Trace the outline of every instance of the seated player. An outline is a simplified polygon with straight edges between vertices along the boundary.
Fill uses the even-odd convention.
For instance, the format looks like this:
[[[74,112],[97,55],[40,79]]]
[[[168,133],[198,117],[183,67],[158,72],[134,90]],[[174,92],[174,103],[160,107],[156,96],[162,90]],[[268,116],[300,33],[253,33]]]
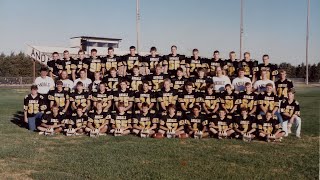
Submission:
[[[160,128],[158,132],[164,135],[166,135],[167,138],[174,138],[184,133],[185,133],[184,128],[185,123],[181,116],[181,113],[178,113],[177,114],[175,105],[171,104],[169,104],[167,108],[167,112],[164,112],[162,115],[160,122]]]
[[[82,105],[81,106],[85,108],[83,108],[83,112],[85,112],[89,110],[90,108],[90,102],[89,95],[88,91],[87,91],[83,89],[83,84],[82,82],[78,82],[76,85],[76,89],[75,90],[71,92],[70,98],[71,106],[72,110],[76,110],[78,106]]]
[[[288,98],[288,90],[292,89],[294,88],[293,83],[292,81],[286,78],[286,71],[284,70],[280,70],[279,73],[279,78],[275,83],[276,91],[278,96],[280,100],[282,100],[286,98]]]
[[[203,110],[206,114],[211,115],[212,115],[218,112],[220,101],[220,94],[216,93],[214,90],[214,84],[208,84],[206,90],[206,91],[203,95],[202,100],[201,98]]]
[[[241,109],[244,108],[248,109],[249,113],[249,115],[254,115],[255,117],[256,113],[258,100],[258,94],[252,91],[252,85],[250,82],[246,82],[248,83],[245,83],[245,90],[244,92],[240,92],[238,96],[238,101],[239,99],[238,106],[238,111],[239,115],[241,113]]]
[[[236,112],[239,102],[238,98],[238,94],[235,93],[232,89],[231,85],[229,84],[228,83],[225,87],[225,91],[223,92],[221,92],[220,99],[221,103],[221,107],[225,110],[228,115],[234,115]]]
[[[274,86],[270,83],[269,82],[266,86],[266,91],[261,93],[258,99],[258,102],[260,110],[260,114],[264,115],[266,112],[271,111],[273,115],[276,115],[279,122],[282,124],[283,120],[282,121],[282,117],[279,112],[279,97],[274,93],[273,88]]]
[[[241,115],[239,115],[235,116],[236,122],[235,120],[234,127],[235,133],[235,137],[244,140],[242,141],[246,141],[250,142],[253,138],[254,139],[256,135],[257,123],[255,117],[248,114],[248,110],[246,108],[242,108],[241,111]]]
[[[234,78],[232,82],[232,86],[234,87],[235,91],[242,92],[240,91],[245,91],[245,84],[247,83],[251,83],[251,80],[247,77],[245,77],[245,70],[244,68],[240,68],[238,71],[238,77]]]
[[[133,133],[140,136],[141,137],[149,137],[153,136],[154,133],[155,135],[155,130],[156,130],[158,126],[159,120],[155,115],[149,112],[149,107],[148,103],[144,102],[143,104],[142,102],[142,109],[140,113],[136,113],[133,119]]]
[[[80,77],[74,81],[74,83],[75,87],[72,89],[76,89],[76,86],[78,82],[82,82],[85,90],[89,90],[89,86],[92,84],[92,80],[89,78],[87,78],[86,69],[81,69],[80,72]],[[94,78],[94,74],[92,74],[92,78]]]
[[[216,76],[213,76],[212,79],[214,85],[215,83],[215,91],[217,91],[221,92],[225,90],[225,85],[230,84],[231,84],[231,82],[228,76],[223,75],[223,72],[221,67],[219,66],[217,67],[216,68]]]
[[[290,89],[288,92],[288,98],[283,100],[281,103],[281,107],[280,109],[281,115],[283,119],[282,128],[285,131],[286,135],[284,136],[289,136],[287,135],[291,133],[291,131],[292,124],[295,124],[296,128],[296,137],[300,138],[301,125],[300,108],[299,103],[294,97],[294,93],[295,93],[293,89]]]
[[[56,83],[56,87],[54,90],[50,90],[48,95],[48,99],[50,102],[50,108],[55,104],[59,107],[59,111],[63,113],[66,113],[68,110],[70,102],[69,99],[69,92],[65,90],[64,90],[63,86],[63,82],[59,80]]]
[[[149,83],[146,81],[144,81],[142,85],[142,90],[139,91],[135,93],[135,111],[139,111],[138,112],[142,110],[142,105],[143,103],[147,103],[149,105],[150,113],[156,114],[156,100],[155,93],[150,90],[149,87]]]
[[[64,130],[67,136],[74,135],[80,135],[84,133],[88,123],[88,118],[86,114],[84,113],[83,112],[83,108],[82,106],[78,106],[76,112],[72,114],[70,119],[69,120],[65,120],[65,128]]]
[[[266,89],[266,85],[270,83],[270,85],[271,83],[274,88],[275,86],[274,82],[267,78],[267,72],[268,71],[264,70],[262,71],[261,72],[261,80],[256,81],[254,84],[254,91],[257,91],[259,93],[264,92]],[[275,89],[273,89],[274,91],[275,93]]]
[[[192,108],[195,106],[193,105],[199,105],[201,100],[201,98],[199,92],[195,92],[193,89],[193,86],[191,82],[187,82],[185,85],[185,89],[183,92],[179,93],[178,97],[178,101],[180,105],[178,110],[183,112],[183,114],[188,113],[190,113]]]
[[[51,109],[51,111],[47,111],[45,115],[44,113],[41,123],[41,125],[36,128],[40,131],[39,134],[50,135],[55,135],[53,134],[62,132],[64,126],[65,116],[65,115],[59,113],[59,108],[57,105],[53,105]]]
[[[195,90],[195,91],[200,92],[205,92],[206,85],[208,84],[212,84],[213,82],[212,83],[212,78],[208,77],[205,76],[205,69],[201,68],[198,68],[197,72],[198,72],[196,76],[192,78],[191,77],[191,82],[193,83]]]
[[[107,74],[102,80],[103,83],[105,83],[108,91],[116,91],[118,90],[119,82],[121,81],[121,77],[117,75],[117,71],[116,68],[112,67],[111,69],[110,67],[110,74]]]
[[[209,123],[209,128],[210,132],[213,135],[218,137],[218,139],[221,139],[233,136],[235,131],[233,129],[232,121],[231,116],[227,116],[226,113],[227,112],[223,109],[220,109],[219,111],[219,115],[213,115]]]
[[[141,89],[142,87],[141,88],[142,84],[142,80],[143,82],[145,78],[146,77],[141,75],[139,70],[139,66],[135,65],[132,70],[133,72],[132,76],[131,74],[128,74],[126,77],[126,78],[128,82],[129,87],[131,91],[135,92]]]
[[[89,89],[90,92],[95,92],[99,91],[99,83],[100,85],[102,81],[101,80],[101,72],[95,72],[94,75],[94,81],[90,84],[88,89]]]
[[[120,87],[118,91],[114,92],[114,94],[113,95],[116,109],[119,111],[119,104],[122,103],[124,104],[125,108],[124,112],[125,111],[128,112],[130,114],[132,113],[132,109],[134,100],[134,95],[132,91],[128,89],[127,82],[126,80],[122,80],[120,83]]]
[[[37,92],[38,88],[36,85],[32,85],[31,88],[31,94],[25,96],[24,101],[24,122],[27,123],[30,131],[35,131],[36,129],[37,120],[41,119],[43,113],[47,108],[46,104],[44,100],[44,97]]]
[[[154,74],[150,74],[148,77],[148,79],[150,87],[152,87],[153,91],[156,92],[160,91],[163,86],[164,80],[168,78],[168,75],[163,73],[162,70],[163,68],[159,63],[156,67],[155,73]]]
[[[207,131],[207,127],[208,121],[206,115],[201,113],[201,110],[199,105],[195,105],[192,109],[192,113],[186,116],[186,123],[189,134],[189,136],[190,136],[196,139],[200,139],[203,138],[208,137],[209,133]]]
[[[183,76],[184,72],[183,74],[183,70],[180,66],[178,69],[177,67],[177,72],[176,76],[172,78],[173,89],[177,90],[178,92],[182,92],[184,88],[185,83],[189,80]]]
[[[104,133],[107,133],[109,126],[108,128],[111,119],[111,115],[107,112],[103,110],[103,106],[101,101],[99,101],[96,103],[96,107],[95,109],[90,111],[88,115],[88,121],[87,126],[85,129],[86,132],[92,137],[102,135],[107,135]]]
[[[118,108],[119,108],[119,112],[113,115],[112,114],[111,124],[111,128],[110,133],[114,135],[115,136],[122,136],[130,134],[132,128],[131,119],[131,114],[129,114],[124,110],[126,109],[124,104],[123,103],[119,103]]]
[[[93,92],[92,95],[92,101],[93,107],[96,107],[98,101],[100,101],[102,102],[103,110],[105,111],[109,111],[110,107],[112,106],[112,102],[113,96],[111,93],[112,92],[107,91],[106,86],[104,83],[100,83],[102,84],[99,84],[99,90],[97,92]]]
[[[158,92],[158,101],[160,105],[159,107],[159,111],[161,112],[166,111],[167,108],[169,104],[171,104],[175,105],[177,101],[178,97],[178,93],[172,88],[171,87],[171,81],[170,79],[166,79],[164,82],[164,86],[161,91]]]
[[[282,129],[281,125],[271,111],[269,111],[264,115],[259,115],[257,116],[258,120],[259,134],[260,138],[261,138],[268,142],[273,141],[281,141],[282,137],[286,134],[285,133]]]

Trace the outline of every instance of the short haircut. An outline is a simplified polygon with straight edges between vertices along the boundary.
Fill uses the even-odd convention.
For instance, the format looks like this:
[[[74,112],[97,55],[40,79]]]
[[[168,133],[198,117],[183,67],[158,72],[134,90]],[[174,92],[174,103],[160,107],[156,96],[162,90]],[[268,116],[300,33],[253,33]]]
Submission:
[[[109,71],[117,71],[115,67],[111,67]]]
[[[108,50],[109,51],[110,50],[114,50],[114,48],[113,47],[109,47]]]
[[[193,109],[197,109],[200,110],[201,109],[199,105],[195,105],[191,108]]]
[[[214,89],[214,86],[216,86],[212,83],[208,84],[207,83],[206,89],[210,88]]]
[[[249,56],[250,54],[250,52],[246,52],[245,51],[244,56],[248,54]]]
[[[241,110],[241,112],[244,111],[248,112],[248,109],[244,107],[242,107]]]
[[[242,71],[245,72],[245,69],[243,68],[239,68],[238,72]]]
[[[183,70],[180,66],[179,68],[178,66],[177,71],[179,71],[183,72]]]
[[[136,49],[136,47],[134,46],[130,46],[129,50],[130,49],[131,50],[132,49]]]
[[[38,90],[38,89],[37,85],[32,85],[31,88],[31,90]]]
[[[79,55],[81,52],[83,53],[86,51],[80,50],[78,52]]]
[[[268,57],[269,59],[269,55],[268,54],[264,54],[263,57],[263,58]]]
[[[84,71],[82,72],[86,72],[86,70],[87,69],[83,68],[82,69],[81,68],[79,72]]]
[[[160,68],[158,67],[162,68],[162,67],[159,63],[158,65],[157,63],[156,68]]]
[[[225,88],[230,87],[231,89],[231,84],[227,84],[226,83]]]
[[[287,94],[291,93],[295,94],[295,89],[294,88],[290,88],[287,93],[289,93]]]
[[[216,51],[215,49],[214,54],[219,53],[220,53],[217,49]]]
[[[270,83],[268,83],[267,82],[266,87],[270,86],[268,87],[272,87],[274,86]]]
[[[193,86],[192,82],[186,82],[185,87],[188,86]]]
[[[167,106],[167,110],[172,109],[176,109],[176,106],[174,104],[170,104]]]
[[[197,72],[202,72],[200,71],[205,72],[205,69],[201,67],[197,69]]]
[[[68,50],[64,50],[63,53],[69,53],[69,51]]]
[[[171,84],[171,80],[168,78],[167,78],[163,81],[166,82],[170,82]]]
[[[192,52],[198,52],[200,51],[196,48],[192,50],[194,51]]]
[[[63,85],[63,82],[60,80],[59,79],[56,83],[56,85]]]
[[[251,86],[253,84],[249,82],[247,82],[246,81],[245,86]]]
[[[81,105],[79,105],[78,104],[77,109],[81,109],[81,110],[85,108]]]
[[[139,69],[139,66],[138,65],[134,65],[133,68],[134,69]]]
[[[150,52],[153,51],[157,51],[157,48],[153,46],[153,47],[150,48]]]
[[[40,72],[44,71],[48,71],[48,68],[46,66],[42,66],[40,69]]]
[[[177,46],[176,45],[172,45],[171,48],[172,50],[172,48],[176,48],[177,50]]]
[[[118,107],[125,107],[124,103],[123,102],[119,102],[118,105]]]
[[[235,51],[232,51],[228,53],[230,54],[228,55],[235,54]]]
[[[83,86],[83,84],[80,80],[79,82],[77,82],[76,86]]]
[[[279,71],[280,75],[282,73],[286,73],[286,70],[282,69],[280,70]]]
[[[147,102],[143,102],[145,103],[142,103],[142,107],[148,107],[149,109],[149,104]]]
[[[56,55],[55,54],[59,55],[59,53],[57,52],[53,52],[52,55]]]
[[[93,52],[97,52],[97,50],[95,49],[91,49],[91,54]]]
[[[102,104],[102,102],[103,101],[99,100],[95,103],[98,104]]]

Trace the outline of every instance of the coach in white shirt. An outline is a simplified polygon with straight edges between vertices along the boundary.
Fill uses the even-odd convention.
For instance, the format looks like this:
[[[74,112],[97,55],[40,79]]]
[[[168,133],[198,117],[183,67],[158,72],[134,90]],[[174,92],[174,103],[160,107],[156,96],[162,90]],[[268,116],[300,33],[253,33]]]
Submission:
[[[60,79],[63,83],[63,88],[69,90],[73,89],[74,87],[74,82],[72,80],[68,79],[68,75],[66,70],[63,70],[61,73],[61,79]]]
[[[87,77],[86,71],[85,69],[81,69],[79,73],[80,74],[80,78],[76,79],[74,82],[74,87],[73,89],[77,88],[76,87],[76,85],[80,80],[83,84],[83,86],[85,90],[88,90],[90,85],[92,82],[92,80],[88,78]]]
[[[231,82],[229,78],[229,77],[226,76],[222,74],[222,70],[220,66],[216,67],[216,74],[217,76],[212,77],[213,83],[215,86],[214,85],[215,91],[220,91],[220,92],[225,90],[225,85],[230,84],[231,86]]]
[[[238,71],[238,77],[233,80],[232,83],[233,88],[234,86],[235,91],[241,92],[239,91],[245,91],[245,85],[247,82],[251,83],[251,80],[247,77],[245,77],[245,70],[242,68],[241,67]]]
[[[40,70],[40,77],[37,77],[34,82],[35,86],[36,84],[38,88],[38,93],[42,94],[43,95],[47,95],[49,91],[49,90],[54,89],[55,85],[55,84],[52,78],[48,76],[48,68],[46,67],[42,67]]]
[[[261,70],[261,75],[262,79],[255,82],[254,85],[254,90],[260,93],[261,92],[267,91],[266,90],[266,86],[269,82],[270,83],[273,85],[273,90],[275,93],[275,83],[267,78],[267,72],[268,71],[264,70],[262,72]]]

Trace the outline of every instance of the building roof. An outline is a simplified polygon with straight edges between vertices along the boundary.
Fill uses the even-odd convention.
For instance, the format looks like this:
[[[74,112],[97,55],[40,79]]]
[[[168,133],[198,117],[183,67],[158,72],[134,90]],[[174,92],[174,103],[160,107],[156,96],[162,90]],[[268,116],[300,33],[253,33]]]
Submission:
[[[116,41],[120,41],[123,39],[114,38],[110,38],[100,37],[86,36],[78,36],[74,37],[69,38],[71,39],[79,38],[86,39],[101,40],[109,40]]]

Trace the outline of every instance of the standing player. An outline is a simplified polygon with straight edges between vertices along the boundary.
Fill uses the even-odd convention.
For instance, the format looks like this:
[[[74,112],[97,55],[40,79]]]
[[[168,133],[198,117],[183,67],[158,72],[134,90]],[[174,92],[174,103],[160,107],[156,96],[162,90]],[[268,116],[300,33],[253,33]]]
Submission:
[[[145,74],[155,73],[156,67],[158,64],[162,66],[163,61],[163,57],[159,56],[157,53],[157,48],[155,47],[151,47],[150,50],[150,55],[146,56],[143,61],[145,68],[146,66],[145,71],[146,69]]]
[[[149,104],[148,105],[149,111],[154,114],[155,112],[156,114],[156,100],[155,93],[150,90],[149,87],[149,83],[146,81],[144,81],[142,85],[142,90],[139,91],[135,93],[135,111],[141,111],[142,109],[142,105],[145,103]]]
[[[43,116],[41,125],[36,128],[41,132],[38,134],[44,134],[49,133],[47,134],[53,135],[54,133],[58,133],[62,132],[64,126],[65,116],[66,115],[61,115],[59,112],[59,107],[54,105],[51,109],[51,111],[47,111]]]
[[[161,112],[166,111],[167,108],[169,104],[171,104],[175,105],[177,101],[178,97],[178,93],[172,88],[171,87],[171,80],[169,79],[165,79],[164,84],[164,86],[160,92],[159,90],[158,97],[158,102],[160,103],[159,110]]]
[[[280,78],[275,82],[276,91],[278,96],[280,100],[282,100],[286,98],[288,98],[288,92],[289,90],[294,88],[293,83],[292,81],[286,78],[286,71],[284,70],[280,70],[279,74]]]
[[[241,111],[241,115],[238,115],[234,118],[236,118],[236,120],[234,124],[234,128],[236,136],[236,137],[245,141],[249,141],[249,142],[256,137],[256,130],[258,125],[256,120],[255,117],[248,114],[248,110],[246,108],[242,108]]]
[[[212,80],[215,86],[213,87],[215,87],[215,91],[220,91],[220,92],[225,90],[225,85],[230,84],[231,84],[231,82],[229,78],[230,77],[226,77],[228,76],[223,75],[222,68],[219,66],[215,68],[216,74],[216,76],[212,77]]]
[[[220,53],[217,49],[213,54],[213,58],[209,60],[208,61],[209,71],[211,76],[215,76],[217,74],[216,70],[217,72],[217,67],[220,67],[222,71],[226,66],[226,62],[221,59],[220,57]]]
[[[231,85],[229,84],[228,83],[225,87],[225,91],[223,92],[221,92],[220,99],[221,103],[221,107],[224,109],[227,114],[233,116],[237,109],[239,102],[238,98],[238,94],[233,91]]]
[[[83,84],[82,82],[78,82],[76,85],[76,86],[75,90],[72,91],[70,97],[71,106],[72,110],[76,110],[79,105],[80,107],[80,104],[83,108],[83,112],[85,112],[89,110],[90,108],[90,102],[89,95],[88,91],[84,90]]]
[[[196,105],[192,107],[192,113],[186,116],[186,124],[188,128],[189,135],[192,137],[199,139],[203,138],[208,137],[209,133],[207,132],[207,128],[208,122],[207,117],[203,114],[201,112],[200,106]]]
[[[253,92],[252,88],[252,84],[249,82],[248,81],[245,85],[245,91],[239,93],[238,98],[239,99],[238,112],[240,115],[242,109],[244,108],[248,110],[250,116],[255,116],[257,110],[258,96],[259,95],[254,92]]]
[[[296,128],[296,137],[300,138],[301,126],[300,107],[298,102],[294,97],[294,92],[293,90],[289,90],[288,93],[288,98],[283,100],[281,103],[281,109],[280,109],[283,120],[282,127],[286,134],[285,136],[289,136],[287,135],[291,133],[291,128],[293,123],[295,124]]]
[[[50,102],[50,108],[54,107],[52,106],[54,105],[58,106],[60,113],[61,111],[64,115],[65,112],[66,114],[69,108],[70,101],[69,100],[69,92],[65,90],[64,90],[63,86],[63,82],[59,80],[58,80],[56,84],[56,88],[53,90],[49,91],[48,98],[48,99]]]
[[[239,66],[239,68],[244,68],[245,72],[245,76],[251,79],[251,80],[253,83],[256,79],[256,73],[258,70],[258,62],[256,60],[252,60],[250,56],[250,53],[249,52],[245,52],[244,55],[244,59],[240,61]]]
[[[282,129],[281,125],[271,111],[269,111],[264,115],[258,115],[258,119],[259,135],[260,137],[268,142],[272,141],[270,140],[277,141],[281,141],[281,139],[285,134],[285,133]]]
[[[63,82],[63,86],[64,90],[68,91],[69,93],[74,87],[74,82],[72,80],[68,79],[68,75],[66,71],[64,70],[63,70],[60,75],[61,77],[61,79],[59,79]]]
[[[164,80],[168,78],[168,75],[163,73],[162,71],[162,67],[159,63],[156,67],[156,71],[155,74],[150,74],[148,77],[149,84],[152,88],[154,92],[156,92],[160,91],[160,90],[163,86]]]
[[[273,91],[273,85],[270,83],[266,85],[266,91],[261,93],[258,99],[259,99],[258,102],[260,110],[260,114],[264,115],[265,114],[270,111],[271,113],[272,111],[272,115],[276,115],[278,120],[282,125],[282,118],[279,112],[279,107],[280,103],[279,102],[279,98]]]
[[[87,73],[86,73],[88,77],[92,80],[94,79],[94,73],[97,72],[102,72],[104,67],[104,66],[103,62],[99,56],[97,56],[97,50],[95,49],[91,49],[91,55],[86,61],[86,66],[88,66]],[[81,73],[80,76],[81,78]]]
[[[239,64],[238,58],[237,60],[236,57],[236,53],[233,51],[232,50],[229,54],[229,59],[227,60],[225,60],[226,68],[226,72],[225,74],[232,80],[236,77]]]
[[[193,49],[193,56],[190,56],[192,57],[186,59],[186,76],[188,77],[192,77],[196,75],[198,71],[198,68],[208,68],[207,61],[207,60],[200,57],[199,54],[199,50],[197,49]]]
[[[115,68],[117,72],[119,66],[120,66],[122,62],[121,63],[121,58],[118,56],[114,54],[114,49],[113,47],[109,47],[108,50],[108,55],[105,57],[103,59],[104,67],[106,67],[101,70],[103,70],[102,74],[104,75],[109,74],[109,73],[111,69],[111,68]]]
[[[128,81],[124,80],[120,82],[120,86],[119,90],[114,92],[113,96],[115,104],[115,106],[119,112],[119,107],[120,103],[123,103],[124,109],[124,111],[128,112],[130,114],[132,113],[132,109],[134,100],[134,93],[130,90],[128,89],[127,82]]]
[[[195,105],[199,105],[201,100],[201,98],[199,92],[195,92],[193,89],[193,86],[191,82],[187,82],[185,86],[185,90],[182,92],[178,94],[178,101],[180,105],[180,106],[178,109],[183,112],[183,115],[187,114],[185,113],[190,113],[192,109]]]
[[[259,74],[263,71],[266,71],[267,73],[267,79],[272,80],[274,83],[275,79],[275,78],[278,74],[278,68],[276,64],[273,64],[269,63],[269,55],[265,54],[264,56],[263,54],[262,60],[263,58],[263,63],[259,64],[258,66],[258,70],[257,79],[262,79],[261,74]]]
[[[166,135],[167,138],[173,138],[182,134],[185,133],[184,128],[185,123],[181,116],[181,113],[176,112],[176,109],[174,105],[173,104],[169,104],[167,108],[167,112],[163,113],[163,115],[160,121],[160,128],[158,132],[164,135]]]
[[[102,80],[103,83],[105,83],[108,90],[109,91],[117,91],[118,89],[119,83],[121,80],[121,76],[120,78],[117,74],[117,72],[116,68],[112,67],[111,69],[110,67],[110,74],[107,74]]]
[[[103,106],[101,101],[96,102],[96,106],[95,110],[90,111],[88,117],[88,124],[86,129],[85,129],[87,133],[90,133],[90,136],[95,135],[105,135],[107,132],[110,120],[111,120],[111,115],[107,112],[103,110]]]
[[[61,60],[59,74],[60,74],[62,70],[63,70],[67,71],[68,77],[70,80],[72,77],[72,70],[71,68],[73,60],[74,62],[73,58],[71,58],[68,50],[65,50],[63,53],[63,60]]]
[[[51,79],[57,79],[55,78],[59,77],[59,69],[61,62],[60,58],[59,60],[59,56],[58,52],[54,52],[53,51],[52,56],[53,59],[47,62],[47,65],[49,69],[49,77],[53,78]]]
[[[134,116],[133,121],[133,130],[132,130],[136,135],[140,135],[140,137],[149,137],[153,136],[154,133],[155,135],[155,131],[157,128],[159,123],[159,119],[153,113],[149,112],[149,106],[146,102],[142,104],[142,106],[141,111]]]
[[[173,89],[177,90],[178,92],[182,92],[184,88],[185,83],[189,80],[183,76],[184,72],[183,74],[183,70],[180,66],[178,69],[177,67],[177,72],[176,76],[172,78]]]
[[[79,50],[78,53],[78,58],[72,61],[71,62],[72,79],[73,81],[77,79],[78,77],[79,79],[80,74],[79,74],[81,69],[83,68],[87,69],[88,68],[87,64],[84,63],[88,60],[85,57],[85,52],[83,50]]]
[[[182,67],[180,68],[185,69],[185,56],[183,55],[177,54],[177,46],[173,45],[172,47],[171,45],[171,54],[164,56],[164,63],[163,63],[165,67],[165,71],[163,71],[171,76],[174,76],[176,73],[177,68]]]
[[[27,123],[30,131],[35,131],[36,129],[37,120],[41,118],[43,113],[43,111],[47,109],[47,107],[44,101],[44,97],[37,92],[38,88],[36,85],[32,85],[31,88],[31,94],[25,96],[24,101],[24,122]]]
[[[38,89],[38,93],[39,93],[44,96],[45,100],[47,99],[48,94],[49,90],[50,90],[54,89],[55,85],[53,79],[47,76],[48,72],[47,73],[48,69],[46,67],[42,67],[40,70],[40,77],[37,77],[35,80],[34,84],[37,85]]]
[[[86,69],[81,69],[80,72],[80,78],[79,78],[74,81],[74,85],[76,86],[78,82],[82,82],[85,90],[89,90],[89,86],[92,84],[92,80],[89,78],[87,78]],[[77,87],[72,88],[74,89]],[[92,76],[94,76],[93,74]]]
[[[209,123],[209,127],[210,133],[214,134],[213,135],[218,137],[218,139],[220,139],[230,137],[234,134],[233,126],[232,122],[232,118],[231,116],[227,116],[225,111],[224,109],[220,109],[219,111],[219,115],[213,115]]]
[[[193,84],[196,91],[199,92],[205,92],[206,85],[208,84],[212,84],[213,82],[212,83],[212,79],[211,77],[207,77],[205,76],[206,72],[205,74],[205,69],[201,68],[198,68],[197,73],[198,74],[194,77],[190,79]]]
[[[274,82],[267,78],[267,76],[268,72],[266,70],[262,70],[260,74],[261,75],[261,79],[255,82],[254,85],[254,91],[257,91],[258,93],[263,92],[266,90],[266,85],[268,84],[272,84],[273,87],[275,87],[275,86]],[[273,89],[274,91],[276,90],[274,89]]]
[[[111,122],[112,128],[110,131],[111,134],[114,134],[114,136],[121,136],[130,134],[132,127],[132,125],[131,114],[129,114],[124,110],[126,109],[124,104],[123,103],[119,103],[118,108],[119,112],[113,115],[112,116]]]
[[[216,93],[214,90],[214,84],[208,84],[206,90],[205,95],[204,93],[202,99],[202,103],[203,111],[207,114],[211,116],[217,112],[219,108],[220,98],[220,94]]]
[[[136,66],[141,67],[142,57],[140,55],[136,54],[136,50],[135,46],[131,46],[130,49],[130,54],[123,56],[122,65],[122,72],[119,72],[120,76],[126,76],[128,72],[129,74],[132,73],[132,70],[135,65],[138,65]],[[140,69],[142,72],[146,70],[143,68]]]
[[[234,87],[235,91],[236,91],[240,92],[245,90],[245,85],[247,82],[251,83],[251,80],[247,77],[245,77],[245,70],[244,68],[240,68],[238,71],[238,77],[234,79],[233,78],[232,85]]]

